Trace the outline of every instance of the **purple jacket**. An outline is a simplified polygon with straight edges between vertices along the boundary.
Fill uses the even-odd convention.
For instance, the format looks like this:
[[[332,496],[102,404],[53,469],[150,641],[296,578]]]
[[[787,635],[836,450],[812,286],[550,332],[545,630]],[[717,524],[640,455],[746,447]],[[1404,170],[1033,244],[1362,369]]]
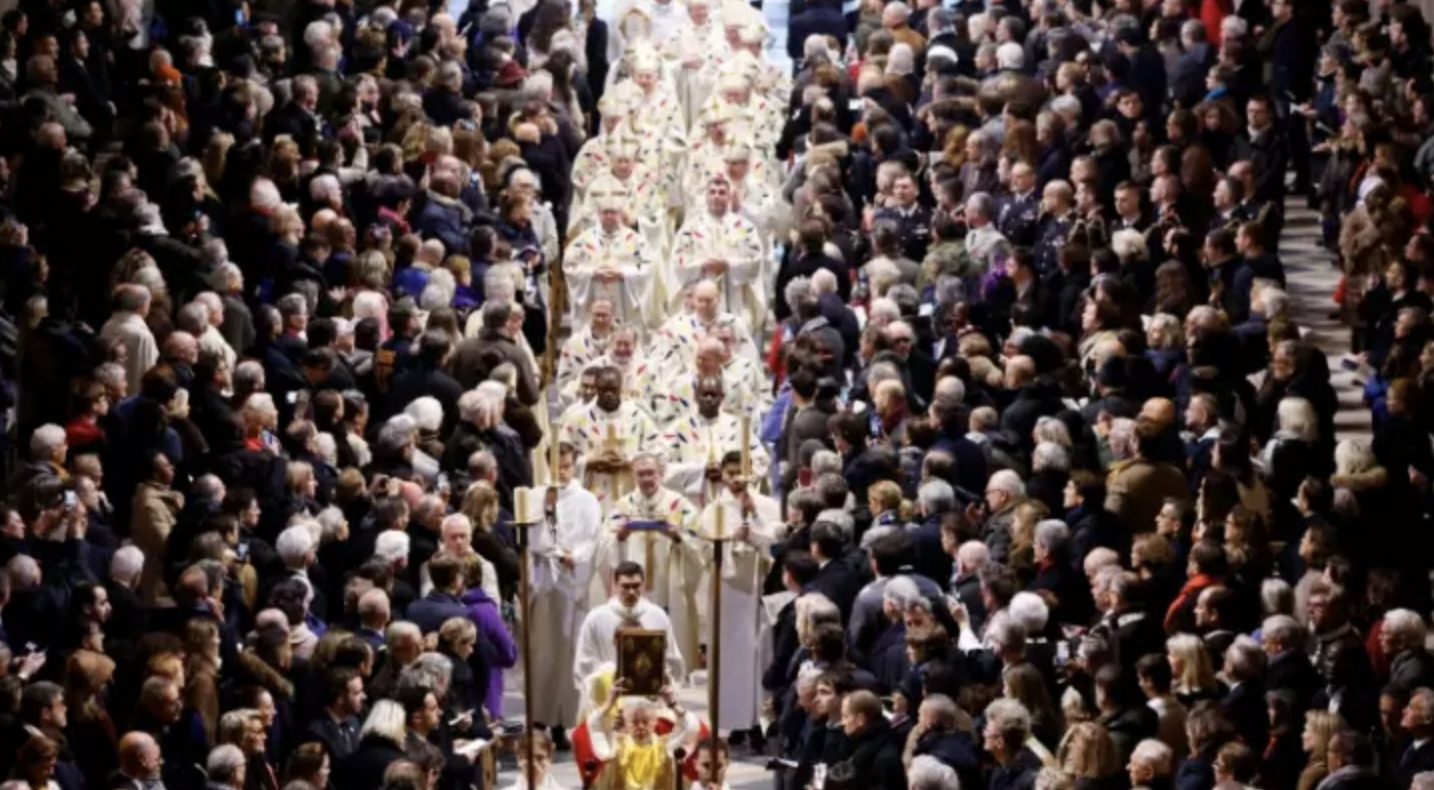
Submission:
[[[483,703],[494,720],[502,717],[504,691],[502,670],[513,667],[518,659],[518,649],[502,619],[498,605],[480,588],[474,588],[464,593],[461,600],[468,608],[468,613],[478,630],[478,647],[483,650],[489,669],[489,682]]]

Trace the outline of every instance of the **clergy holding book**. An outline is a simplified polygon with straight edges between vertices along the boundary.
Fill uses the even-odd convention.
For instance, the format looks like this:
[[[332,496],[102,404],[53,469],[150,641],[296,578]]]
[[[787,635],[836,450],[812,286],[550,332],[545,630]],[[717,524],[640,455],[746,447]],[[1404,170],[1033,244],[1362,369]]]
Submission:
[[[634,562],[627,561],[619,564],[614,573],[615,594],[607,603],[590,611],[584,619],[579,634],[574,672],[575,688],[580,690],[587,687],[592,675],[617,664],[619,656],[619,640],[625,630],[638,630],[662,633],[665,644],[663,655],[666,676],[679,684],[685,676],[685,663],[674,636],[670,619],[662,609],[644,597],[646,582],[643,567]],[[658,667],[659,678],[664,668]]]

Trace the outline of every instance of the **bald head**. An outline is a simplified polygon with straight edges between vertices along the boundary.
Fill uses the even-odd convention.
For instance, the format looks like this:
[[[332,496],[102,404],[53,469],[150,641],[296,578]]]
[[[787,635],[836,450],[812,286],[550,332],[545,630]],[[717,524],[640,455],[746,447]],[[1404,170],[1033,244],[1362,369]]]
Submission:
[[[699,369],[710,373],[719,372],[721,367],[726,360],[727,346],[720,339],[709,336],[699,342],[696,353],[696,359]]]
[[[1159,429],[1163,430],[1173,424],[1176,419],[1176,407],[1173,401],[1166,398],[1152,398],[1144,404],[1139,414],[1139,418],[1150,423]]]
[[[152,736],[143,732],[133,731],[124,735],[119,741],[118,750],[120,770],[128,776],[137,779],[147,779],[158,773],[160,747]]]
[[[261,630],[267,627],[280,627],[286,634],[289,630],[289,622],[288,617],[285,613],[278,609],[271,608],[262,610],[255,616],[255,630]]]
[[[163,346],[163,355],[165,359],[171,362],[191,365],[197,363],[199,354],[198,342],[195,336],[185,331],[173,331],[165,340]]]

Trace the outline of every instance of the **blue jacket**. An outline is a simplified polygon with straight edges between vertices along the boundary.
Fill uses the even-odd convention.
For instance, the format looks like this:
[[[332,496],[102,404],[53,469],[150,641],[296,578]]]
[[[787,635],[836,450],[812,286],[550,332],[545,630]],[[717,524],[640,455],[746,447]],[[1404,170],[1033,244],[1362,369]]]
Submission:
[[[1212,790],[1215,783],[1215,778],[1213,772],[1213,759],[1203,754],[1193,754],[1180,765],[1175,777],[1175,790]]]
[[[435,590],[423,598],[412,603],[407,610],[406,619],[418,626],[424,634],[438,631],[444,622],[453,617],[468,619],[469,609],[457,596]]]
[[[980,762],[975,745],[969,736],[960,732],[929,731],[918,739],[914,754],[932,756],[956,771],[964,787],[979,787]]]
[[[443,243],[448,254],[462,254],[468,251],[468,235],[473,220],[469,208],[455,199],[446,197],[430,191],[427,195],[418,214],[413,221],[413,229],[424,239],[438,239]]]
[[[906,632],[904,622],[897,622],[892,624],[877,639],[869,653],[868,668],[876,678],[878,686],[884,694],[900,689],[911,672],[911,667],[907,657],[905,640]]]

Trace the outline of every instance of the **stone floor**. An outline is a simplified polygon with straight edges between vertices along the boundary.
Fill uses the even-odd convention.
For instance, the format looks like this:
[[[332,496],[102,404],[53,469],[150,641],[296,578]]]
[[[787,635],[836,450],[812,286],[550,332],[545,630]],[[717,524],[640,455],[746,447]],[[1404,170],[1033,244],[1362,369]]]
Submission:
[[[1320,247],[1318,217],[1300,201],[1288,202],[1285,230],[1280,243],[1280,253],[1286,268],[1295,321],[1308,330],[1306,337],[1328,356],[1341,407],[1336,423],[1340,438],[1369,438],[1371,419],[1360,398],[1360,388],[1353,375],[1339,366],[1349,349],[1348,333],[1328,316],[1333,308],[1330,298],[1340,276],[1331,263],[1331,255]],[[765,770],[766,757],[739,754],[728,776],[733,790],[756,790],[774,787],[772,775]],[[706,688],[699,675],[698,682],[680,693],[683,706],[704,718],[707,709]],[[564,788],[580,788],[576,766],[570,754],[564,754],[554,769],[555,777]],[[522,718],[521,677],[512,672],[509,679],[508,709],[512,718]],[[505,786],[515,777],[515,771],[504,771],[499,784]],[[775,10],[775,3],[768,0],[767,10],[770,17]]]
[[[1334,385],[1340,401],[1340,410],[1335,418],[1338,439],[1369,439],[1371,435],[1371,414],[1362,401],[1362,388],[1352,373],[1343,369],[1340,364],[1350,351],[1349,331],[1329,316],[1335,307],[1331,298],[1341,274],[1332,264],[1332,254],[1320,245],[1319,217],[1300,200],[1287,201],[1287,218],[1279,252],[1285,267],[1293,317],[1297,324],[1306,330],[1305,337],[1327,355]]]

